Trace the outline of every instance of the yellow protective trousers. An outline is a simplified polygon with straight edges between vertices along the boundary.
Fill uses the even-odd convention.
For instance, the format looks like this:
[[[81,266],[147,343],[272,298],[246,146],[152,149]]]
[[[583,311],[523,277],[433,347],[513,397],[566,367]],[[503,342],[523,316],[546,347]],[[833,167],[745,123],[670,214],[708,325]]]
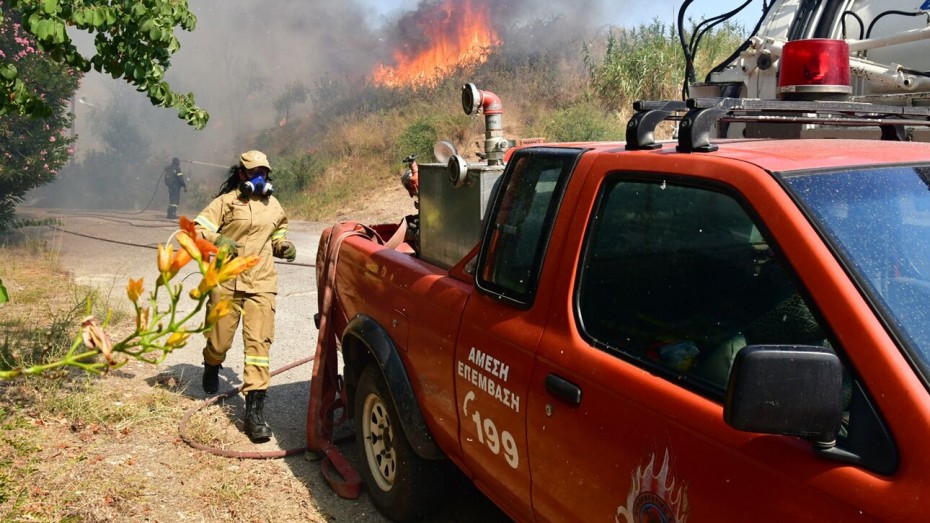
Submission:
[[[274,321],[276,305],[276,294],[267,292],[257,293],[249,293],[216,287],[211,292],[207,306],[207,313],[223,298],[233,299],[234,310],[220,319],[207,336],[207,341],[203,353],[205,364],[218,365],[224,362],[227,353],[231,347],[241,318],[245,358],[244,371],[244,392],[255,390],[266,390],[270,385],[269,352],[274,336]]]

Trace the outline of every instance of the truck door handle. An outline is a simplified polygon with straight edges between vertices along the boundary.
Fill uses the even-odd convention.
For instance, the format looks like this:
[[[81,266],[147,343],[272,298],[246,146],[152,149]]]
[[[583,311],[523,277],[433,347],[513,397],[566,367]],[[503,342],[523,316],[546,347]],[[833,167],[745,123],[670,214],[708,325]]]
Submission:
[[[582,395],[582,391],[580,387],[566,380],[555,374],[548,374],[545,381],[546,390],[558,398],[574,406],[580,405]]]

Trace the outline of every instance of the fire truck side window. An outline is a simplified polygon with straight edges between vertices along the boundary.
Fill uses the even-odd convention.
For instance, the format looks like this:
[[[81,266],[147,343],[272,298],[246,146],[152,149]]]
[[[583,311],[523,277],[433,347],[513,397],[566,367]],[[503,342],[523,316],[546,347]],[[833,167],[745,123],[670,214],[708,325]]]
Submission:
[[[714,190],[666,183],[617,180],[605,187],[588,233],[577,300],[579,317],[584,331],[595,344],[632,359],[664,376],[721,391],[726,387],[730,366],[737,352],[746,345],[769,344],[827,345],[827,336],[789,276],[781,259],[775,256],[751,218],[734,198]]]
[[[480,288],[522,306],[531,305],[549,237],[565,184],[581,152],[576,149],[531,148],[518,153],[511,159],[494,207],[491,211],[480,258],[477,282]]]

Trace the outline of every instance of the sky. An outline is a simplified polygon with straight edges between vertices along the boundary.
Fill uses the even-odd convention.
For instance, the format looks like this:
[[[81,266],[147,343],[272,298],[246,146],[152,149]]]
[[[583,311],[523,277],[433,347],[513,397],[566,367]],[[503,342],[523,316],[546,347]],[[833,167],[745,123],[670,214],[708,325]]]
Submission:
[[[400,34],[400,21],[427,0],[223,0],[188,0],[191,9],[199,19],[194,33],[177,32],[182,48],[174,57],[166,78],[177,92],[196,92],[196,102],[212,114],[204,131],[196,131],[177,118],[175,110],[152,107],[147,98],[125,83],[93,72],[86,76],[77,95],[75,130],[79,138],[75,148],[79,161],[83,152],[102,148],[99,136],[105,119],[116,111],[125,111],[149,135],[151,164],[139,167],[140,171],[158,170],[174,155],[206,164],[229,165],[239,151],[255,147],[251,140],[262,130],[276,127],[280,118],[273,109],[273,100],[298,81],[308,86],[327,76],[369,72],[374,65],[391,57],[386,41]],[[654,0],[647,2],[604,0],[489,0],[505,27],[549,15],[561,15],[576,25],[566,24],[566,31],[604,27],[611,25],[634,27],[657,18],[668,24],[674,23],[680,0]],[[696,0],[688,10],[692,19],[717,15],[742,3],[736,0]],[[753,23],[761,8],[761,0],[757,0],[746,9]],[[311,110],[305,103],[292,113],[292,120]],[[80,34],[72,36],[79,45],[89,46],[90,38]]]

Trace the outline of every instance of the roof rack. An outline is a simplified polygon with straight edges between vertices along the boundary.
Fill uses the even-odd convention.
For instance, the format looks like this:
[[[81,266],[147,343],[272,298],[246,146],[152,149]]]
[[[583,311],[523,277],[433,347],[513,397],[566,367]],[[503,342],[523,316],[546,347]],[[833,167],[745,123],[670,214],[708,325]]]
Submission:
[[[712,137],[716,137],[717,124],[721,122],[742,122],[815,124],[835,126],[878,126],[881,130],[881,139],[903,141],[905,137],[905,126],[930,126],[930,107],[885,105],[869,103],[838,101],[788,101],[741,98],[693,98],[686,101],[638,101],[634,103],[635,113],[628,122],[626,132],[626,150],[650,150],[662,147],[655,139],[655,127],[661,122],[667,120],[679,120],[677,151],[686,153],[715,151],[719,148],[711,142]]]

